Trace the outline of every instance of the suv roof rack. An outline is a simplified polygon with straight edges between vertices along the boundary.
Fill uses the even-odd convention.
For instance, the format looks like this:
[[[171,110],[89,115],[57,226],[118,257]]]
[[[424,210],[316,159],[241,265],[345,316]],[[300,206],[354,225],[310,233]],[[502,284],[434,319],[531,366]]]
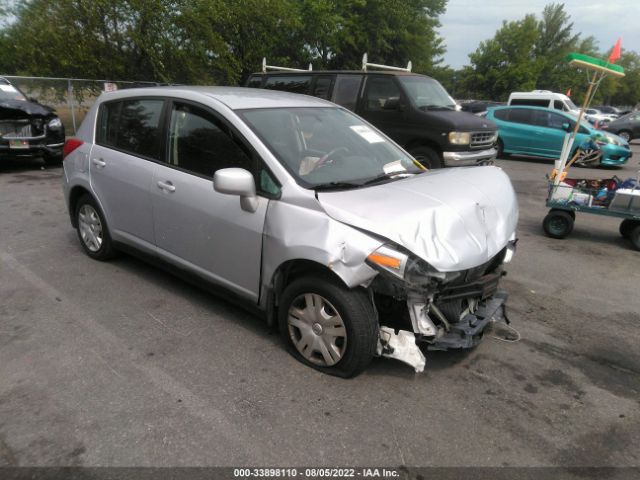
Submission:
[[[262,64],[262,72],[265,73],[269,70],[293,71],[297,72],[312,71],[312,65],[310,62],[308,69],[309,70],[295,68],[283,67],[277,66],[267,65],[266,57],[263,57]]]
[[[370,67],[382,69],[398,71],[411,72],[412,68],[412,63],[413,62],[409,61],[406,68],[400,67],[389,66],[380,64],[369,63],[367,53],[364,53],[362,60],[362,70],[367,72],[367,67]]]

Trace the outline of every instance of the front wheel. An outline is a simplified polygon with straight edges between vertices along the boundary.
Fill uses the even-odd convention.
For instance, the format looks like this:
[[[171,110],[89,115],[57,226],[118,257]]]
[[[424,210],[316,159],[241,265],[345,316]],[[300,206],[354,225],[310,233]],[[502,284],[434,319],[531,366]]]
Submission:
[[[568,236],[573,229],[574,223],[574,219],[569,212],[561,210],[552,210],[545,216],[543,223],[543,228],[546,234],[551,238],[562,239]]]
[[[498,159],[503,158],[508,158],[510,154],[505,153],[504,150],[504,144],[502,140],[503,139],[498,139],[497,144],[497,157]]]
[[[437,169],[442,168],[442,161],[439,154],[433,149],[429,147],[422,146],[410,150],[410,154],[421,164],[428,169]]]
[[[361,372],[370,362],[374,356],[378,337],[378,325],[375,314],[369,298],[363,290],[348,288],[329,276],[305,277],[295,280],[285,288],[279,306],[279,325],[281,334],[293,355],[302,362],[325,373],[343,377],[351,377]]]
[[[631,132],[623,130],[623,131],[618,132],[618,136],[625,140],[626,142],[630,142],[632,138]]]

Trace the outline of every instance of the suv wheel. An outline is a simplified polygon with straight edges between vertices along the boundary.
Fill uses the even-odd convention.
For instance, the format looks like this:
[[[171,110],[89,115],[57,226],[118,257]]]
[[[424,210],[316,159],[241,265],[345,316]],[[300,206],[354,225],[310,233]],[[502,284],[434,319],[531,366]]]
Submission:
[[[436,151],[429,147],[422,146],[413,149],[409,152],[415,159],[428,169],[435,169],[442,168],[442,162],[439,155]]]
[[[367,294],[361,289],[349,289],[328,275],[319,277],[304,277],[295,280],[284,289],[279,306],[279,325],[281,334],[292,354],[301,362],[328,374],[344,377],[351,377],[361,372],[371,361],[375,352],[378,336],[378,326],[375,313]]]
[[[107,260],[113,257],[115,254],[108,228],[101,211],[94,199],[88,195],[83,195],[78,201],[76,207],[77,232],[82,246],[88,256],[97,260]]]

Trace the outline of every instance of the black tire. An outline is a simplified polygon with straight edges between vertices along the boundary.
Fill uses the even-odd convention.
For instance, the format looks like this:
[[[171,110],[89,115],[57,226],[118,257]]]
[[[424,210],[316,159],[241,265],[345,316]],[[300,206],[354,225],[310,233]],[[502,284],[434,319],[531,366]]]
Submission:
[[[630,240],[632,244],[635,249],[640,251],[640,225],[636,225],[631,231],[629,237]]]
[[[631,233],[635,226],[640,225],[639,221],[635,221],[630,219],[626,219],[621,222],[621,223],[619,227],[619,231],[622,237],[626,238],[630,238]]]
[[[630,131],[626,130],[622,130],[617,133],[618,137],[619,136],[628,142],[629,142],[633,139],[632,134]]]
[[[561,210],[551,210],[544,219],[543,224],[543,228],[546,234],[551,238],[562,239],[568,236],[572,232],[574,224],[574,219],[569,212]]]
[[[565,212],[571,215],[572,219],[575,221],[576,216],[575,211],[571,210],[553,209],[551,209],[550,212]]]
[[[108,227],[103,214],[96,201],[90,195],[86,194],[78,199],[75,210],[76,228],[79,240],[86,254],[93,259],[101,261],[105,261],[115,257],[116,253],[109,231]],[[85,210],[82,210],[85,206],[92,210],[96,215],[100,223],[101,242],[98,248],[94,249],[90,245],[95,243],[88,241],[83,238],[83,224],[81,217],[81,211],[86,216]],[[96,234],[96,231],[92,229],[92,233]],[[91,210],[86,211],[91,212]]]
[[[420,146],[410,150],[410,154],[419,162],[428,169],[437,169],[442,168],[442,161],[439,154],[433,149],[429,147],[424,146]]]
[[[496,149],[497,147],[497,157],[498,159],[503,158],[508,158],[510,155],[504,152],[504,145],[503,141],[499,138],[497,142]]]
[[[63,156],[62,154],[59,154],[55,155],[44,155],[43,159],[46,166],[52,166],[52,167],[61,165],[63,161]]]
[[[281,335],[291,354],[303,363],[325,373],[346,378],[357,375],[369,365],[376,351],[379,329],[374,310],[369,297],[363,289],[349,289],[337,280],[328,275],[297,278],[286,287],[280,299],[278,310],[279,327]],[[330,366],[321,357],[310,361],[302,354],[294,344],[294,339],[301,331],[294,326],[289,327],[289,313],[291,308],[296,306],[305,293],[319,296],[328,303],[327,307],[335,309],[335,313],[340,317],[346,333],[343,343],[344,349],[338,362]],[[312,356],[322,357],[319,352],[314,350]],[[316,337],[322,336],[312,329]],[[310,347],[307,351],[311,351],[314,347]]]

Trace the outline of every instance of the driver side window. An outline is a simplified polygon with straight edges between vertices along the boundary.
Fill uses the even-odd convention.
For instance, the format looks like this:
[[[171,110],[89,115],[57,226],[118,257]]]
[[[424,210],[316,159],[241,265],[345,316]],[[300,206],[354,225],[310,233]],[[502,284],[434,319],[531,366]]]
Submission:
[[[261,191],[272,194],[277,194],[277,185],[262,162],[233,132],[230,128],[212,114],[203,109],[187,104],[175,103],[172,107],[169,134],[169,146],[168,163],[176,167],[194,174],[208,178],[212,178],[216,170],[233,167],[245,169],[252,173],[256,182],[256,188]]]
[[[385,105],[388,112],[388,107],[395,103],[399,102],[401,95],[399,87],[391,77],[373,77],[368,80],[366,98],[366,109],[370,111],[385,111]]]

